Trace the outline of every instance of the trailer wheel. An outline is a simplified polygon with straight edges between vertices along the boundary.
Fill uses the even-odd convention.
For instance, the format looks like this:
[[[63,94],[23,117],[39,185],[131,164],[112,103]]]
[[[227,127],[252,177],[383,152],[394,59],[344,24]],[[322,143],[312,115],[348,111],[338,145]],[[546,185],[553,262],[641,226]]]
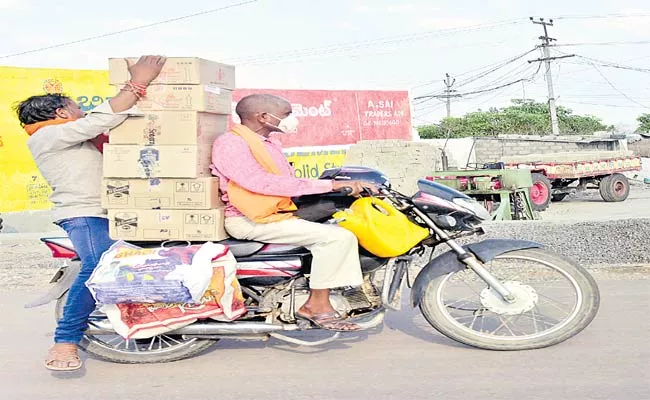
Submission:
[[[540,173],[532,173],[531,175],[533,184],[530,190],[530,195],[532,204],[532,208],[536,211],[542,211],[548,208],[551,201],[551,190],[552,186],[550,180],[544,175]]]
[[[620,202],[626,200],[629,194],[630,186],[628,179],[623,175],[619,173],[616,173],[602,178],[599,184],[599,189],[602,199],[606,202]]]

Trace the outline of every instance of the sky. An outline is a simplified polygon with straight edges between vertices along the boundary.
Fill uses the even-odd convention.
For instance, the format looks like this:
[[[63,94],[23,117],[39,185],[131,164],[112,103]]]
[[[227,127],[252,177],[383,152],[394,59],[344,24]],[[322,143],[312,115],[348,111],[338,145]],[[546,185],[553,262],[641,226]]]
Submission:
[[[545,102],[548,94],[544,68],[537,72],[538,64],[527,62],[541,57],[535,48],[543,29],[527,20],[531,16],[555,19],[548,33],[557,40],[553,56],[575,54],[582,57],[565,58],[554,62],[551,69],[558,104],[581,114],[595,115],[623,130],[636,128],[636,117],[650,110],[650,72],[607,67],[601,64],[614,63],[640,69],[650,69],[650,5],[647,0],[548,0],[541,2],[510,0],[465,0],[461,1],[413,0],[334,0],[324,1],[302,0],[177,0],[135,1],[113,0],[109,2],[32,0],[0,0],[0,66],[90,69],[107,69],[107,58],[148,54],[163,54],[169,56],[194,56],[237,65],[237,86],[243,88],[409,90],[412,97],[442,93],[445,73],[455,76],[457,93],[482,92],[453,99],[451,114],[458,117],[475,110],[506,106],[514,98],[525,98]],[[414,125],[436,122],[446,115],[445,103],[435,98],[425,102],[414,100]],[[230,5],[234,7],[154,26],[21,55],[14,54],[136,27]],[[481,76],[488,68],[532,50],[529,54],[485,76]],[[526,81],[507,85],[522,78]]]

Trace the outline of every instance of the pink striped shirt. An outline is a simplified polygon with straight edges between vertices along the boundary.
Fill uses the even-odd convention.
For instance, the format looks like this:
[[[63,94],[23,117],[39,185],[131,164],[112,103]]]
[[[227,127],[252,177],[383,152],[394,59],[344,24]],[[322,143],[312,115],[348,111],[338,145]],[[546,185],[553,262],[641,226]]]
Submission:
[[[229,203],[227,191],[228,183],[232,180],[244,188],[252,192],[261,194],[288,197],[294,197],[311,194],[325,193],[332,191],[332,182],[328,180],[301,179],[295,177],[293,169],[282,152],[280,142],[272,138],[266,138],[260,137],[264,142],[266,148],[282,174],[278,175],[267,172],[255,159],[247,143],[241,137],[229,132],[222,135],[213,143],[211,172],[220,179],[220,188],[222,195],[222,199],[226,205],[225,213],[226,217],[234,217],[243,215],[236,208]]]

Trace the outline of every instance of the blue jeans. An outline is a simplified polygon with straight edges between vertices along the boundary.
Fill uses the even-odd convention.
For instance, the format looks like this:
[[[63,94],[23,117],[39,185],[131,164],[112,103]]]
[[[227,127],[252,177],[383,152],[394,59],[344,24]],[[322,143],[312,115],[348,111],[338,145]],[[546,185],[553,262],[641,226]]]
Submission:
[[[96,306],[95,301],[85,284],[98,264],[102,254],[115,242],[109,238],[108,229],[108,220],[100,217],[75,217],[56,222],[59,226],[65,230],[73,244],[81,261],[80,273],[69,290],[67,301],[64,308],[63,316],[58,322],[54,337],[55,343],[71,343],[78,344],[83,337],[84,332],[88,326],[88,319]]]

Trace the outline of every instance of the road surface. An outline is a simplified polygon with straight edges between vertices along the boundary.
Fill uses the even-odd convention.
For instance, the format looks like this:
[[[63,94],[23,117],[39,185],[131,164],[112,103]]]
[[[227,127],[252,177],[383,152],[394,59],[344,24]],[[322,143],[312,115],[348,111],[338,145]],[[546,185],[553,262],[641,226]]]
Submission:
[[[391,312],[383,329],[318,348],[297,347],[272,340],[265,342],[220,342],[215,349],[199,357],[169,364],[149,365],[120,365],[89,359],[81,371],[68,374],[47,372],[40,363],[51,340],[54,325],[51,306],[23,311],[22,306],[34,293],[6,291],[0,295],[0,305],[4,320],[0,326],[0,398],[10,400],[56,400],[205,399],[469,399],[619,400],[650,399],[650,280],[600,280],[602,304],[600,314],[587,330],[565,343],[546,349],[523,352],[492,352],[473,349],[457,344],[434,332],[419,314],[408,308],[401,313]]]

